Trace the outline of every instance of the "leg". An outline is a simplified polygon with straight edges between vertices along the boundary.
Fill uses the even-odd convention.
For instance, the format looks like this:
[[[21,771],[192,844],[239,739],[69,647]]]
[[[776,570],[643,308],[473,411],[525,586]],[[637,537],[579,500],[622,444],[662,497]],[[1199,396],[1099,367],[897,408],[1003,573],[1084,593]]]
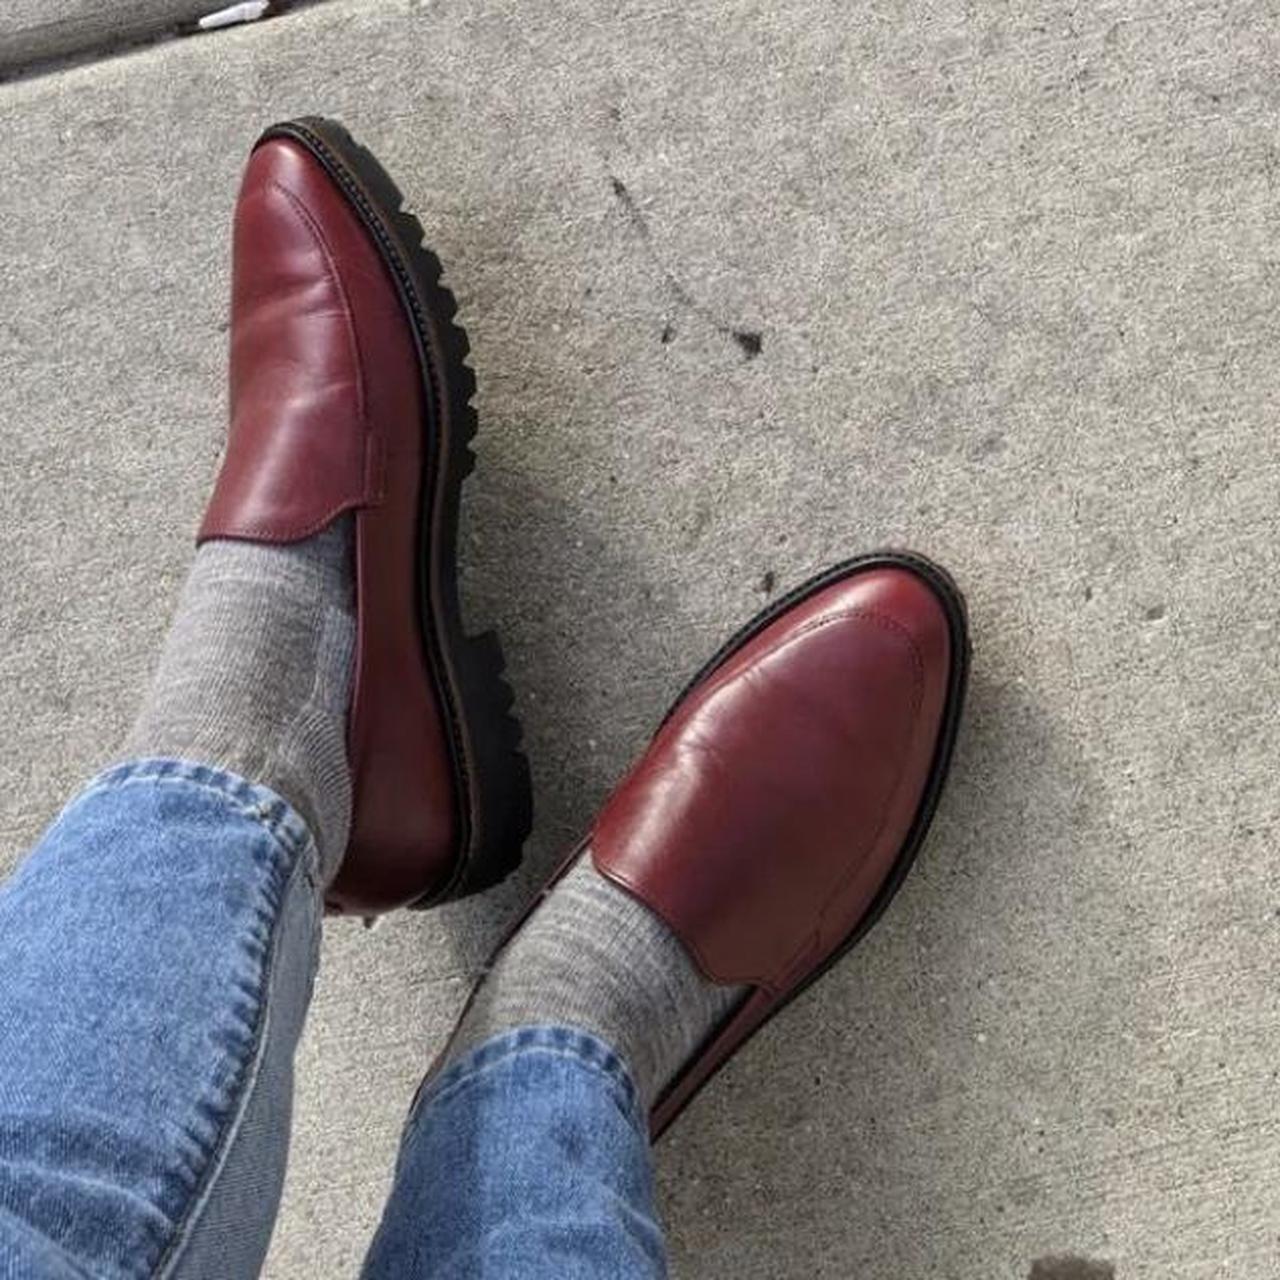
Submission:
[[[635,1280],[666,1275],[665,1252],[655,1209],[647,1111],[656,1092],[742,993],[704,981],[679,942],[653,913],[595,873],[587,859],[573,867],[501,953],[492,971],[476,991],[448,1051],[449,1067],[426,1084],[407,1125],[392,1195],[366,1268],[370,1280],[386,1277],[599,1277]]]
[[[466,343],[436,262],[378,164],[331,121],[307,120],[273,126],[254,148],[237,205],[233,258],[231,418],[227,449],[185,595],[123,765],[98,779],[67,809],[0,895],[0,1275],[241,1277],[258,1271],[283,1181],[293,1054],[312,984],[322,905],[359,914],[444,900],[494,884],[515,864],[528,823],[527,772],[494,644],[463,636],[457,608],[454,522],[474,424]]]
[[[947,575],[919,557],[890,553],[841,564],[788,595],[739,633],[693,681],[582,843],[492,961],[409,1121],[395,1187],[368,1264],[370,1277],[652,1276],[664,1274],[649,1173],[648,1134],[661,1133],[740,1044],[866,934],[902,881],[928,827],[946,773],[963,695],[967,650],[963,603]]]
[[[126,749],[133,760],[96,779],[64,812],[0,894],[0,1081],[0,1257],[0,1274],[29,1274],[33,1257],[47,1255],[72,1274],[253,1277],[264,1258],[284,1177],[294,1054],[316,970],[323,886],[340,862],[350,824],[351,792],[344,742],[353,630],[348,519],[287,548],[211,540],[199,550],[151,689]]]
[[[603,1041],[577,1028],[539,1025],[505,1033],[466,1053],[430,1082],[418,1099],[403,1137],[394,1189],[364,1269],[365,1280],[466,1280],[482,1276],[492,1280],[644,1280],[666,1276],[664,1243],[656,1212],[646,1114],[623,1060]]]
[[[597,874],[586,858],[570,869],[504,949],[472,1000],[448,1050],[449,1066],[425,1085],[406,1128],[392,1196],[365,1269],[369,1280],[397,1277],[461,1280],[465,1277],[645,1280],[666,1275],[665,1252],[654,1203],[648,1112],[656,1093],[743,993],[705,981],[678,940],[650,910]]]
[[[172,761],[143,761],[117,768],[93,782],[61,815],[0,895],[0,1275],[253,1277],[265,1255],[285,1170],[293,1060],[315,970],[320,919],[318,846],[298,816],[278,795],[220,770]]]
[[[648,1114],[655,1095],[743,992],[705,981],[681,944],[652,912],[600,876],[586,858],[572,867],[505,948],[473,997],[448,1051],[448,1066],[426,1083],[406,1127],[393,1192],[365,1270],[370,1280],[410,1277],[457,1280],[470,1276],[644,1279],[666,1275],[665,1252],[654,1201]]]

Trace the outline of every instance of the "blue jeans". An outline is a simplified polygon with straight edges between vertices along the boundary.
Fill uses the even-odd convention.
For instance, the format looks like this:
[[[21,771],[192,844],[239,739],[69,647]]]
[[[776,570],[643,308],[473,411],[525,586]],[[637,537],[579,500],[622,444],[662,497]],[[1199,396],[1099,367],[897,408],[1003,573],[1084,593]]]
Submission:
[[[70,804],[0,892],[0,1280],[168,1277],[234,1280],[258,1274],[267,1247],[283,1181],[293,1085],[292,1062],[316,972],[322,912],[316,846],[300,817],[276,794],[213,768],[152,759],[122,766],[101,776]],[[393,1191],[364,1268],[365,1277],[523,1278],[654,1277],[667,1273],[656,1215],[646,1122],[624,1065],[606,1044],[572,1027],[528,1027],[492,1039],[437,1076],[417,1099],[404,1132]]]

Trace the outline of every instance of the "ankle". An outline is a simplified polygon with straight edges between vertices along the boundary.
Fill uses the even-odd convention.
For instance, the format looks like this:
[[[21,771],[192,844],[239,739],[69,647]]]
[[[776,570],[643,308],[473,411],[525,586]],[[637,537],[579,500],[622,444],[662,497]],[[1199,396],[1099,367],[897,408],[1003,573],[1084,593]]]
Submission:
[[[349,559],[350,518],[344,517],[311,539],[281,547],[246,542],[210,541],[198,550],[154,677],[124,749],[129,757],[166,756],[218,767],[277,792],[300,813],[318,844],[326,880],[336,873],[346,846],[351,817],[352,787],[346,747],[346,720],[355,638]]]
[[[646,1108],[742,994],[742,989],[710,983],[662,920],[616,885],[597,874],[586,851],[500,953],[476,991],[448,1051],[450,1062],[495,1036],[521,1026],[558,1025],[584,1030],[611,1046],[625,1062]]]

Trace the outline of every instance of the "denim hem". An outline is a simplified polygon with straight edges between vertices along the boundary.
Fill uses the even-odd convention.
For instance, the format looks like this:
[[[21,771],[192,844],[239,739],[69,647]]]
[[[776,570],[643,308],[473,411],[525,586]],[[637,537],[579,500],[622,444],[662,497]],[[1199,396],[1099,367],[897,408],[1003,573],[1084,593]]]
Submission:
[[[413,1128],[431,1107],[442,1105],[515,1056],[538,1056],[559,1058],[607,1081],[620,1111],[634,1128],[647,1139],[649,1124],[627,1065],[618,1053],[604,1041],[582,1028],[556,1024],[539,1024],[520,1027],[500,1033],[471,1050],[433,1079],[425,1082],[410,1114],[408,1128]]]
[[[64,810],[58,821],[94,793],[135,784],[175,784],[207,791],[220,797],[239,813],[259,824],[276,842],[290,858],[305,858],[308,879],[319,885],[319,851],[309,827],[301,816],[285,798],[269,788],[225,769],[175,757],[143,757],[109,767],[90,780]]]

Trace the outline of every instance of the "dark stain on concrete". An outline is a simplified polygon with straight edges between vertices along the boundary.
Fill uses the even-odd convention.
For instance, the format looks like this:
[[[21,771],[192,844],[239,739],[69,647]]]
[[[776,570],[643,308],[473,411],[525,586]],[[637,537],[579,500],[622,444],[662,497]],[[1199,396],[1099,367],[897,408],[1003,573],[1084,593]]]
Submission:
[[[1007,444],[1005,437],[998,433],[989,433],[980,439],[973,448],[973,456],[980,461],[985,461],[997,456],[1005,451]]]
[[[762,351],[763,337],[761,332],[733,326],[714,314],[691,294],[661,258],[654,244],[648,220],[627,185],[615,175],[609,175],[612,190],[626,217],[664,281],[669,291],[679,304],[706,321],[720,334],[735,341],[748,361],[755,359]],[[668,342],[667,332],[674,334],[674,328],[669,322],[663,336],[663,343]]]
[[[611,176],[611,183],[614,194],[623,205],[633,220],[637,222],[642,233],[647,237],[648,230],[643,218],[640,214],[630,193],[625,183],[615,176]]]
[[[1073,1255],[1054,1255],[1033,1260],[1028,1280],[1115,1280],[1116,1274],[1114,1265],[1106,1261],[1089,1259]]]

